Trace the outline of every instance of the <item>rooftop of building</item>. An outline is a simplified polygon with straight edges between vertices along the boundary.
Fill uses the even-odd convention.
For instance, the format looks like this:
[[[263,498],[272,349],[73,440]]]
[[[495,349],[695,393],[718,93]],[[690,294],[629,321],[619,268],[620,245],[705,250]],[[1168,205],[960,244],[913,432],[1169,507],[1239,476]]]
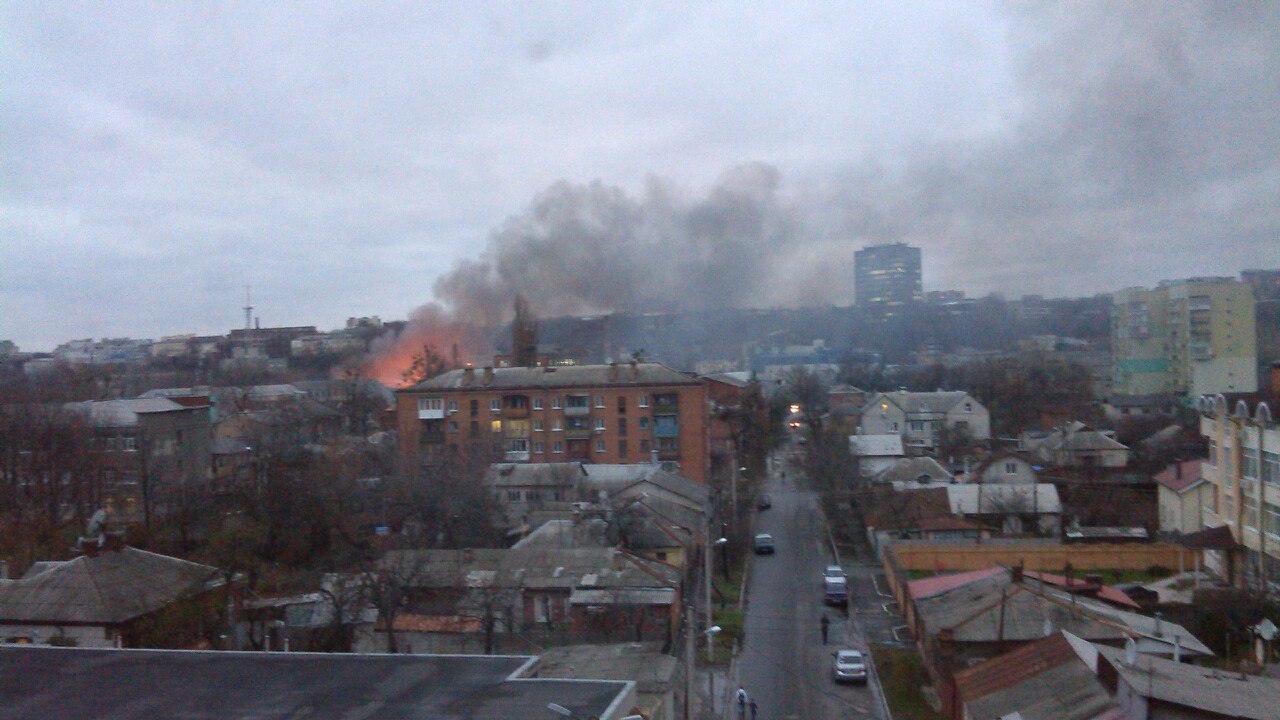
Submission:
[[[379,566],[401,578],[407,587],[467,588],[555,588],[572,589],[582,587],[614,588],[633,587],[674,588],[679,584],[679,572],[669,565],[644,559],[614,548],[590,547],[551,548],[537,545],[529,547],[501,549],[447,550],[404,550],[387,552]]]
[[[635,681],[639,693],[662,693],[670,689],[679,664],[675,657],[662,653],[660,643],[631,643],[572,645],[546,649],[521,676],[532,678],[591,678]]]
[[[439,720],[521,720],[548,715],[547,705],[554,702],[582,716],[621,717],[627,708],[620,708],[631,686],[620,680],[525,679],[517,676],[534,658],[521,656],[365,655],[337,654],[125,650],[0,646],[0,705],[6,718],[41,720],[106,717],[122,720],[149,720],[155,717],[181,717],[190,720],[273,720],[301,715],[318,720],[343,720],[371,717],[393,720],[430,717]]]
[[[885,434],[863,435],[849,435],[850,450],[855,457],[901,457],[905,455],[901,434]]]
[[[872,397],[865,407],[864,411],[873,409],[883,398],[893,403],[906,412],[911,413],[920,412],[938,414],[943,414],[949,411],[962,401],[968,399],[972,402],[977,402],[965,391],[955,391],[914,392],[903,390],[879,393]]]
[[[49,623],[118,624],[153,612],[191,593],[221,584],[225,579],[223,572],[216,568],[125,546],[119,549],[103,549],[67,561],[39,563],[20,579],[0,585],[0,621]]]
[[[959,672],[955,676],[957,691],[970,716],[980,718],[1019,718],[1023,720],[1100,720],[1104,718],[1120,718],[1111,696],[1090,667],[1082,661],[1069,641],[1059,632],[1027,644],[1020,648]]]
[[[1139,654],[1132,665],[1127,663],[1124,649],[1098,646],[1097,650],[1135,692],[1144,697],[1164,703],[1211,713],[1224,717],[1258,720],[1274,720],[1280,704],[1280,680],[1229,672]]]
[[[487,368],[467,368],[452,370],[396,392],[444,391],[521,390],[642,386],[699,386],[703,382],[695,377],[656,362],[630,362],[609,364],[566,366]]]

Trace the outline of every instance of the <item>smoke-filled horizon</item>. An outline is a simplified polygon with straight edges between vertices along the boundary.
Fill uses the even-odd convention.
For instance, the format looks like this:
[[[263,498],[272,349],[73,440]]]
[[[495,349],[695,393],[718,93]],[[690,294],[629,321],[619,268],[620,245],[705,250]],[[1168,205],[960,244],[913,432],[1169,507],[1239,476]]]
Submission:
[[[514,293],[523,292],[539,314],[847,303],[852,295],[852,252],[863,245],[899,240],[923,248],[925,288],[1075,297],[1191,275],[1233,275],[1243,268],[1277,266],[1280,246],[1280,7],[1277,3],[1167,2],[1155,13],[1147,2],[1097,1],[1066,4],[784,7],[742,5],[533,9],[465,3],[449,10],[316,3],[300,14],[253,5],[225,7],[90,5],[69,13],[17,2],[0,15],[5,37],[5,165],[13,179],[0,200],[0,280],[0,337],[46,349],[69,338],[218,332],[238,325],[244,285],[251,284],[264,324],[330,326],[353,314],[401,317],[411,308],[489,323],[507,318]]]

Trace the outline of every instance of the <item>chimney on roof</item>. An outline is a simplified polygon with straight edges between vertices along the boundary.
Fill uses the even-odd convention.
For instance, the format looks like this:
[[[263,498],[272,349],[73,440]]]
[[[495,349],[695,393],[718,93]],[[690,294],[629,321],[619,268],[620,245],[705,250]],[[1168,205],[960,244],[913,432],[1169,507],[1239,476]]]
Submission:
[[[492,366],[485,366],[484,371],[483,379],[486,385],[487,384],[491,383],[494,375],[494,370]]]
[[[619,381],[619,375],[618,364],[614,362],[609,363],[608,378],[608,382],[615,383]]]
[[[461,385],[465,387],[471,385],[474,381],[474,367],[467,365],[463,371]]]

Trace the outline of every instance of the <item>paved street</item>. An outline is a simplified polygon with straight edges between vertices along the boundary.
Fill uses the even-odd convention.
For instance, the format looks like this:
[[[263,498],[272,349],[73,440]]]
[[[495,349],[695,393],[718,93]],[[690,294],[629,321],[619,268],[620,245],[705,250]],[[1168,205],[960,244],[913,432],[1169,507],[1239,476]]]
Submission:
[[[838,685],[832,681],[832,652],[841,646],[867,650],[859,619],[864,614],[855,610],[847,623],[840,610],[823,606],[821,571],[832,559],[815,495],[797,486],[790,472],[785,483],[774,474],[764,488],[773,497],[773,508],[756,514],[755,531],[773,534],[778,547],[775,555],[755,556],[751,565],[745,630],[747,642],[738,659],[737,678],[759,706],[759,720],[790,718],[882,718],[874,677],[868,686]],[[851,592],[866,603],[876,592],[870,584],[871,568],[858,568],[855,563],[844,563],[850,573]],[[824,612],[831,619],[828,647],[821,645],[820,618]],[[736,718],[736,706],[731,707],[727,717]],[[886,619],[873,624],[883,626],[891,624]]]

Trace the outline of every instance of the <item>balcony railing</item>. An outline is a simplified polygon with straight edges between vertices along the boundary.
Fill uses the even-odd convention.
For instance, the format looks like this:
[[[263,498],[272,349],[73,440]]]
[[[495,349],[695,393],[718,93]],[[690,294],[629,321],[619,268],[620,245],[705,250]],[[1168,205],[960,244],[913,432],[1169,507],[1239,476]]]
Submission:
[[[570,417],[585,416],[589,415],[591,411],[590,405],[576,406],[568,406],[566,405],[563,410],[565,415]]]

